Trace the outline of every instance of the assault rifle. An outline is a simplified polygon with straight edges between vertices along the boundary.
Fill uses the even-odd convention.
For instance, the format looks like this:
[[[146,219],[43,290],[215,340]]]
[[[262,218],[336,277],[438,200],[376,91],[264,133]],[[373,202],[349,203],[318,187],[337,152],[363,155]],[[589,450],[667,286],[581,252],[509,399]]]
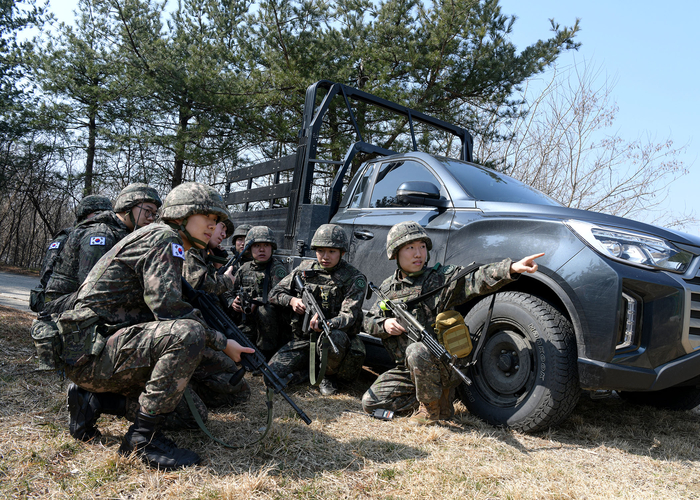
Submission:
[[[322,329],[322,335],[325,335],[329,341],[334,353],[338,356],[339,352],[337,347],[334,343],[331,337],[331,330],[321,308],[317,302],[311,291],[308,290],[298,274],[293,278],[297,287],[302,293],[302,300],[305,306],[306,310],[302,329],[306,333],[309,328],[309,324],[314,315],[318,315],[318,322]]]
[[[266,305],[266,303],[262,301],[252,298],[250,296],[247,292],[241,291],[239,294],[240,300],[240,304],[243,311],[243,319],[245,322],[245,316],[250,315],[253,311],[253,305],[262,306]]]
[[[193,306],[200,310],[205,320],[210,327],[223,333],[227,338],[238,342],[241,346],[256,349],[253,354],[241,353],[241,363],[245,371],[260,371],[266,381],[266,385],[282,396],[296,412],[307,425],[311,425],[311,420],[284,391],[285,385],[265,361],[265,357],[261,354],[247,337],[206,293],[195,289],[183,278],[182,280],[183,298]]]
[[[415,317],[406,310],[406,304],[386,298],[379,288],[378,289],[371,281],[368,285],[368,299],[372,292],[376,293],[382,301],[382,305],[387,308],[392,312],[394,317],[406,331],[409,338],[416,342],[422,342],[434,356],[438,358],[445,366],[452,369],[466,385],[472,385],[472,381],[454,364],[459,359],[447,351],[418,321]]]
[[[252,241],[247,245],[246,245],[240,253],[231,257],[227,263],[217,270],[217,274],[221,275],[224,274],[227,269],[231,266],[236,264],[243,256],[249,249],[253,242]]]

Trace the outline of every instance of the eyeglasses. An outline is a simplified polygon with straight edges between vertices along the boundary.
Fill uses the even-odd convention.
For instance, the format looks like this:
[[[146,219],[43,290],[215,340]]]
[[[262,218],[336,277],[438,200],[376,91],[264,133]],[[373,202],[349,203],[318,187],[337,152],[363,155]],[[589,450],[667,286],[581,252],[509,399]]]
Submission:
[[[137,205],[137,208],[141,209],[142,212],[146,219],[152,220],[155,219],[158,210],[154,211],[149,208],[142,205]]]

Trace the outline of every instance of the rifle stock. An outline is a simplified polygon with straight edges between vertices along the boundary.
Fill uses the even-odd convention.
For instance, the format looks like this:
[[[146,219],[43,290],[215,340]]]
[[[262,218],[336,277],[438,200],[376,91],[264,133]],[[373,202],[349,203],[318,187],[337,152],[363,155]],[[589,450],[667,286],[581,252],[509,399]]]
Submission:
[[[205,320],[210,327],[223,333],[227,338],[238,342],[241,346],[256,349],[253,354],[241,353],[241,363],[246,371],[253,371],[260,370],[268,386],[281,395],[307,425],[311,424],[311,420],[284,391],[285,385],[266,362],[264,357],[244,334],[206,293],[195,289],[183,278],[182,280],[183,296],[192,306],[200,310]]]

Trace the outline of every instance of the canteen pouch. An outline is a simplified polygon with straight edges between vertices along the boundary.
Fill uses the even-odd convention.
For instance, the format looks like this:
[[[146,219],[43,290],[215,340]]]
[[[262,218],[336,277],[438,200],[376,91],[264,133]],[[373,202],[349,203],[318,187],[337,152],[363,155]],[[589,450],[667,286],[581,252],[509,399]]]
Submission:
[[[88,362],[91,356],[100,354],[106,343],[106,339],[98,331],[98,324],[99,316],[89,308],[70,310],[61,314],[57,322],[60,337],[63,347],[61,358],[68,366],[80,366]]]
[[[465,324],[464,319],[461,314],[453,310],[440,312],[436,317],[435,330],[438,340],[445,348],[449,353],[459,358],[467,357],[472,350],[472,343],[467,325]]]
[[[30,333],[34,343],[37,353],[39,364],[38,370],[43,371],[50,371],[59,369],[62,365],[61,352],[61,343],[59,335],[59,331],[54,317],[46,316],[34,320],[32,324]]]
[[[44,287],[40,286],[30,290],[29,306],[32,311],[38,313],[42,311],[44,307],[45,301],[45,292]]]

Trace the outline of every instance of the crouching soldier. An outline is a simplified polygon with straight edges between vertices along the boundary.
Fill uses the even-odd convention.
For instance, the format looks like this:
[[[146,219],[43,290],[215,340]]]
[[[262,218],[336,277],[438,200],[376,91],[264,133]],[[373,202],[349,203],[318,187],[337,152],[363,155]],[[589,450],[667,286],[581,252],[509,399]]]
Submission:
[[[388,300],[409,301],[447,284],[443,290],[412,305],[408,310],[431,334],[439,312],[452,309],[474,298],[497,290],[518,277],[521,272],[533,273],[539,268],[533,260],[545,254],[532,255],[514,263],[509,259],[480,267],[472,273],[450,282],[461,271],[461,267],[437,265],[427,268],[432,242],[423,228],[416,222],[408,221],[394,225],[388,233],[386,248],[388,259],[397,260],[398,270],[384,281],[379,289]],[[364,331],[383,340],[384,345],[395,360],[397,367],[380,375],[362,397],[363,409],[369,413],[381,408],[404,414],[418,408],[417,413],[411,417],[410,423],[420,425],[433,424],[440,420],[449,420],[454,414],[454,390],[461,382],[458,376],[434,356],[422,342],[413,342],[405,333],[404,329],[390,313],[381,309],[378,301],[364,318]]]
[[[220,194],[204,184],[186,183],[172,189],[162,207],[161,220],[132,233],[114,246],[94,267],[79,290],[75,309],[62,314],[58,320],[62,345],[61,359],[67,376],[73,381],[68,391],[71,435],[85,441],[100,435],[95,424],[101,412],[118,410],[125,397],[138,397],[139,409],[124,438],[118,452],[123,455],[134,453],[151,466],[169,469],[198,463],[200,459],[194,452],[180,448],[161,434],[159,428],[164,416],[175,409],[200,361],[206,348],[222,352],[236,362],[243,352],[252,352],[206,326],[198,310],[182,300],[181,276],[186,249],[207,243],[218,221],[229,216]]]
[[[288,273],[286,264],[273,254],[277,249],[277,244],[272,230],[266,226],[254,226],[247,233],[244,246],[249,246],[252,260],[245,263],[238,269],[233,279],[233,290],[226,295],[228,305],[242,317],[239,327],[257,347],[262,354],[269,360],[276,351],[290,340],[289,329],[283,325],[281,318],[282,314],[278,307],[269,303],[270,292]]]
[[[305,260],[271,291],[270,302],[293,310],[291,325],[294,340],[283,346],[272,358],[269,364],[280,377],[289,377],[292,383],[305,382],[307,374],[315,378],[315,374],[309,373],[317,363],[318,358],[327,355],[326,377],[320,382],[319,388],[322,394],[329,395],[337,393],[337,380],[348,382],[354,380],[360,373],[365,356],[364,345],[357,336],[362,326],[362,305],[366,288],[366,277],[341,258],[348,249],[347,235],[339,225],[323,224],[315,233],[310,246],[316,253],[317,260]],[[312,341],[311,330],[321,332],[317,316],[311,317],[308,331],[303,331],[304,316],[307,311],[296,282],[297,277],[301,278],[303,285],[310,290],[321,308],[330,329],[333,342],[338,349],[337,353],[330,349],[322,349],[320,344],[311,352],[316,343]]]

